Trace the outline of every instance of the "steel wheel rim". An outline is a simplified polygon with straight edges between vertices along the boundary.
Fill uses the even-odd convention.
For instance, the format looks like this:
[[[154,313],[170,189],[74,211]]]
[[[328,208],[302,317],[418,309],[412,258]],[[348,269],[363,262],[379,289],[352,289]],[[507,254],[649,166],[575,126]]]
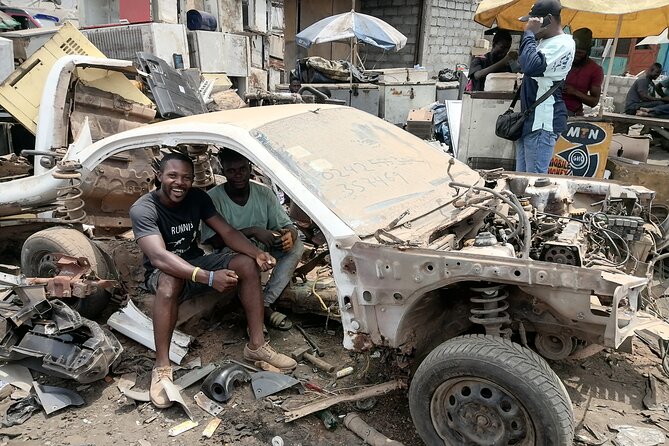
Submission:
[[[461,377],[445,381],[436,390],[430,402],[431,420],[436,432],[447,444],[468,445],[472,444],[530,446],[535,444],[535,428],[525,407],[512,395],[503,388],[487,380],[475,377]]]

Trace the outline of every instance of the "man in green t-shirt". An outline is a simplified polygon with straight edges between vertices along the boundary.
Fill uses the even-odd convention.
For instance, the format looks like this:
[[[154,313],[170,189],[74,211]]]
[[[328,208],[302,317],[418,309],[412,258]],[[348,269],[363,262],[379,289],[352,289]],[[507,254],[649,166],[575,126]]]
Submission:
[[[272,190],[263,185],[251,180],[251,164],[243,155],[228,149],[224,149],[219,152],[219,157],[227,182],[215,187],[208,192],[216,208],[229,224],[240,231],[259,246],[269,251],[276,258],[277,263],[264,289],[265,311],[265,321],[273,327],[286,330],[292,327],[291,321],[284,315],[271,307],[289,283],[305,248],[297,235],[297,231]],[[207,226],[202,224],[202,240],[218,249],[225,248],[222,240]]]

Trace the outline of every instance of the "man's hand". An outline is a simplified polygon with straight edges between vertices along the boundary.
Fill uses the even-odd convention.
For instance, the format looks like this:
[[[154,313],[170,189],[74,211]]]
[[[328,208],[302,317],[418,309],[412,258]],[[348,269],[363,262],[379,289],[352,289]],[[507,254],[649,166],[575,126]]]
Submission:
[[[506,61],[517,60],[519,56],[517,51],[512,50],[510,51],[509,51],[505,57],[508,60]]]
[[[253,237],[264,245],[268,248],[272,248],[274,246],[275,240],[277,236],[275,232],[262,228],[258,227],[253,230]]]
[[[220,292],[228,291],[233,289],[237,286],[238,280],[238,276],[234,271],[226,269],[222,269],[214,271],[214,275],[213,288]]]
[[[281,235],[281,247],[282,251],[286,252],[290,251],[293,247],[295,241],[293,237],[293,232],[286,228],[280,229]]]
[[[576,96],[579,91],[574,87],[572,85],[566,84],[565,84],[563,88],[563,92],[567,94],[572,96]]]
[[[276,261],[270,254],[266,252],[261,252],[263,253],[258,254],[256,258],[256,262],[260,268],[262,272],[272,269],[276,265]]]
[[[541,28],[541,26],[543,22],[543,18],[537,17],[530,17],[528,21],[525,26],[525,30],[533,32],[535,35]]]

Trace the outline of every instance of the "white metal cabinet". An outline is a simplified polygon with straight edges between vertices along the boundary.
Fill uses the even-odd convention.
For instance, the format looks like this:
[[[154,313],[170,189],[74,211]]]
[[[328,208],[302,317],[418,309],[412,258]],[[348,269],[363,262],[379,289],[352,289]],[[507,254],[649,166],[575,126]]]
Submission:
[[[385,84],[379,83],[380,95],[379,117],[394,124],[404,124],[411,109],[421,108],[435,102],[436,96],[436,85],[433,81],[423,83],[399,83]]]
[[[185,26],[180,24],[160,23],[148,23],[146,24],[126,25],[82,30],[83,34],[102,52],[108,57],[116,59],[137,61],[136,52],[143,51],[152,54],[166,61],[170,66],[174,67],[174,54],[180,55],[183,60],[184,68],[190,68],[189,54]]]
[[[513,98],[513,93],[487,92],[476,92],[463,95],[457,159],[475,168],[483,169],[501,167],[510,170],[515,170],[515,147],[513,142],[495,136],[495,124],[498,116],[508,109]],[[516,107],[520,108],[519,102]]]

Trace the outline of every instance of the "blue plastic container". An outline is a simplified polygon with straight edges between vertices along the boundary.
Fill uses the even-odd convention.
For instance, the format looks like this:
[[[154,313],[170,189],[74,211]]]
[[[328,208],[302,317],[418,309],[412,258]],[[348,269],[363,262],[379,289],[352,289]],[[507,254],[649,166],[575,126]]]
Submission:
[[[216,31],[217,27],[217,20],[215,16],[206,12],[198,10],[194,9],[187,11],[187,28],[191,30]]]

